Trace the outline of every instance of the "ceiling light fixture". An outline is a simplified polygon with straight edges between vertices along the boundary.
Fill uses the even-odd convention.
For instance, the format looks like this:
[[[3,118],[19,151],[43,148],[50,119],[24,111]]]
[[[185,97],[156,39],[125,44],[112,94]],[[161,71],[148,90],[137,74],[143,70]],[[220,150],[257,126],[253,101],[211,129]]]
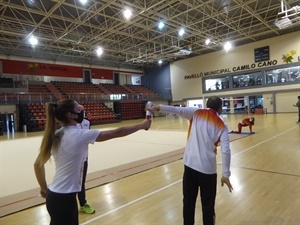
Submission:
[[[38,43],[38,41],[36,37],[32,36],[29,38],[29,43],[33,46],[37,45]]]
[[[123,12],[123,17],[124,15],[125,19],[128,19],[126,20],[130,19],[131,15],[132,15],[132,11],[129,9],[125,9]]]
[[[86,4],[87,2],[87,0],[81,0],[79,1],[83,4]]]
[[[35,4],[35,1],[33,0],[28,0],[26,1],[30,4]]]
[[[212,42],[211,41],[210,39],[206,39],[205,44],[208,45]]]
[[[160,22],[158,26],[159,29],[161,29],[165,26],[163,22]]]
[[[181,29],[180,29],[178,33],[180,37],[181,36],[185,33],[185,32],[183,28]]]
[[[98,47],[96,51],[98,57],[102,55],[103,53],[103,49],[100,47]]]
[[[229,51],[232,47],[232,44],[230,42],[226,42],[224,45],[224,47],[225,51]]]

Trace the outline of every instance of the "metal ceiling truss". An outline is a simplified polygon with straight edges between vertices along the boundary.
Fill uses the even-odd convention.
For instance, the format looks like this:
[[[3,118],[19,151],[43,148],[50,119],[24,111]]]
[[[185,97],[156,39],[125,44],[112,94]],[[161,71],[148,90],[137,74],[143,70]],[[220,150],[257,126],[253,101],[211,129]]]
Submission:
[[[0,54],[8,56],[19,56],[57,61],[62,61],[113,67],[140,69],[156,64],[159,59],[165,62],[171,62],[185,58],[201,55],[220,50],[226,41],[230,41],[236,46],[300,30],[299,0],[178,0],[88,0],[87,4],[83,5],[77,0],[1,0],[0,5]],[[279,20],[287,14],[292,16],[293,21],[288,28],[280,29],[274,25],[275,21]],[[127,7],[133,10],[132,18],[127,22],[123,17],[122,12]],[[28,38],[33,34],[39,39],[39,44],[33,49],[28,42]],[[104,49],[104,54],[100,57],[96,57],[95,50],[99,45]],[[157,26],[159,21],[164,21],[166,25],[161,31]],[[181,37],[177,36],[179,28],[185,28],[185,34]],[[205,45],[205,41],[208,37],[212,40],[211,45]]]

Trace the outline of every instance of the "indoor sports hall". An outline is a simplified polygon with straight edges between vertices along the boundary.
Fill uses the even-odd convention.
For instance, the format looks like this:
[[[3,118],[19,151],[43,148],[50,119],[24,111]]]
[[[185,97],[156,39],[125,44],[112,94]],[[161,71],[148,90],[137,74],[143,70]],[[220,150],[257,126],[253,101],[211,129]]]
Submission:
[[[91,215],[80,213],[80,224],[145,224],[149,225],[158,224],[182,224],[182,186],[181,182],[183,170],[182,157],[186,141],[188,121],[174,116],[153,118],[152,128],[147,131],[141,131],[131,136],[92,145],[89,151],[89,172],[86,185],[92,188],[87,191],[87,198],[90,204],[96,209],[96,213]],[[218,178],[218,190],[216,205],[217,224],[285,224],[294,225],[299,224],[299,184],[300,180],[299,167],[300,154],[299,149],[299,125],[295,124],[296,114],[279,113],[255,115],[256,122],[253,128],[254,134],[230,134],[232,157],[231,165],[233,192],[229,193],[227,187],[221,187]],[[31,207],[0,218],[0,224],[35,224],[44,225],[49,224],[49,217],[45,206],[39,194],[33,171],[33,163],[37,154],[42,132],[33,133],[19,133],[9,140],[6,136],[1,136],[1,192],[10,197],[1,196],[1,212],[17,210],[24,207]],[[222,116],[231,129],[235,129],[238,122],[244,115],[238,115]],[[91,129],[106,129],[116,127],[120,124],[110,124],[106,125],[96,125]],[[46,168],[49,180],[54,170],[53,163],[49,162]],[[201,207],[197,205],[196,224],[201,224]],[[221,172],[221,155],[218,147],[218,172]],[[123,121],[122,125],[132,123],[132,121]],[[244,128],[244,133],[248,132],[248,128]],[[6,199],[9,203],[5,204]]]
[[[50,218],[34,172],[34,163],[39,151],[47,122],[46,107],[50,102],[53,106],[62,100],[73,99],[84,107],[85,117],[90,121],[91,129],[103,131],[131,125],[144,121],[146,116],[145,106],[149,100],[154,104],[202,109],[207,108],[207,100],[214,95],[222,98],[222,112],[220,116],[228,126],[231,154],[231,173],[230,180],[234,190],[230,193],[227,186],[221,186],[222,162],[221,146],[216,147],[217,172],[216,225],[300,225],[300,5],[299,0],[267,0],[249,1],[231,0],[188,1],[172,0],[167,1],[123,0],[110,1],[98,0],[7,0],[0,3],[0,225],[46,225],[50,223]],[[89,145],[88,156],[88,170],[86,182],[86,200],[96,211],[92,214],[79,213],[79,225],[183,225],[183,156],[187,142],[190,121],[173,113],[156,112],[151,114],[151,128],[127,136]],[[47,185],[52,182],[55,171],[55,163],[52,156],[45,165]],[[196,206],[195,225],[202,224],[202,207],[199,195]],[[251,134],[249,126],[242,127],[242,133],[237,132],[243,120],[255,118]]]

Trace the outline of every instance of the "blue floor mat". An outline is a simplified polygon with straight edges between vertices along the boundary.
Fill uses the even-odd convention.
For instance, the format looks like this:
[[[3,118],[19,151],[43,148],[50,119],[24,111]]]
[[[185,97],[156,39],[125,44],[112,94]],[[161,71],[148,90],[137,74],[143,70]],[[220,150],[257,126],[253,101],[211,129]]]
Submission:
[[[232,131],[228,134],[239,134],[237,131]],[[243,135],[247,134],[250,135],[251,133],[249,132],[241,132],[240,134],[245,134]],[[255,134],[255,132],[251,132],[253,133],[252,134]]]

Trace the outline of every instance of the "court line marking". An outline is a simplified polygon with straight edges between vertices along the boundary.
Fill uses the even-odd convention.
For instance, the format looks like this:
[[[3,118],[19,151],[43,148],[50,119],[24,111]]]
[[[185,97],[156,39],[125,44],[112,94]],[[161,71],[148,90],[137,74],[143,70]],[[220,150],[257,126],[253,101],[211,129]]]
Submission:
[[[161,191],[175,185],[180,182],[182,181],[182,179],[168,185],[147,194],[132,201],[118,207],[105,213],[85,222],[80,224],[80,225],[84,225],[88,224],[105,216],[119,210],[120,209],[124,208],[137,202],[144,199]]]
[[[174,182],[168,185],[147,194],[132,201],[118,207],[105,213],[93,218],[94,219],[92,219],[80,224],[81,225],[85,225],[97,220],[118,210],[124,208],[137,202],[144,199],[161,191],[175,185],[176,184],[182,181],[182,179],[179,180]],[[232,158],[243,153],[248,151],[257,146],[273,139],[294,129],[298,126],[296,126],[294,127],[289,129],[272,137],[261,142],[236,154],[231,156],[231,158]],[[221,160],[220,162],[222,162]]]
[[[274,174],[288,176],[296,177],[300,177],[300,175],[294,174],[284,173],[272,171],[266,170],[257,169],[253,168],[243,167],[236,166],[232,166],[232,168],[236,168],[255,171],[261,172]]]

